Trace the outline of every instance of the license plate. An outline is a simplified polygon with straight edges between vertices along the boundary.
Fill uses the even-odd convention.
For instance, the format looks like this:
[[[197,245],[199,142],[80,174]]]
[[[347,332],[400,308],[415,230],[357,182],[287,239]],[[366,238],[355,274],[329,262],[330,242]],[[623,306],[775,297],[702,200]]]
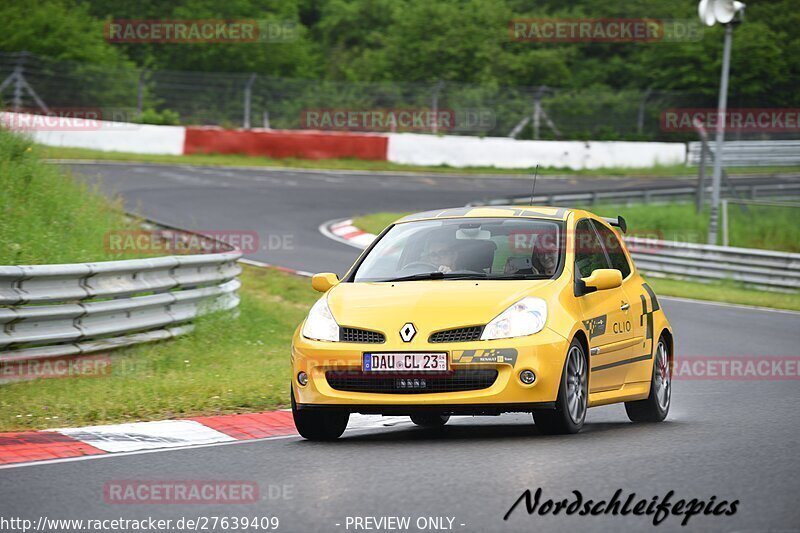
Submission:
[[[440,352],[438,353],[365,353],[363,356],[363,372],[446,372],[448,369],[448,360],[447,353]]]

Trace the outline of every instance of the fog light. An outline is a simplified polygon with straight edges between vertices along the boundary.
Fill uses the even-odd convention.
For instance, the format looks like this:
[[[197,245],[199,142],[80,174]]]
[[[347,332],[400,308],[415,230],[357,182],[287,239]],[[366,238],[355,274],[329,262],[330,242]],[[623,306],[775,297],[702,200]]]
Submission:
[[[303,386],[307,385],[308,381],[308,377],[306,373],[302,371],[300,371],[297,375],[297,380],[300,385]]]
[[[528,385],[533,384],[536,378],[535,375],[532,371],[528,370],[524,370],[518,375],[522,383]]]

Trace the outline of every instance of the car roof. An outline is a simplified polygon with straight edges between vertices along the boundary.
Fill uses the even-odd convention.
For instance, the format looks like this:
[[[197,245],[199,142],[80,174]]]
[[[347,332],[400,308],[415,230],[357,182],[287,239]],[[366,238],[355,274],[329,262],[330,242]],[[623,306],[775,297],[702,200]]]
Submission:
[[[550,206],[508,206],[472,206],[427,211],[408,215],[396,221],[395,223],[403,223],[413,221],[448,218],[535,218],[565,221],[570,213],[579,211],[567,208]]]

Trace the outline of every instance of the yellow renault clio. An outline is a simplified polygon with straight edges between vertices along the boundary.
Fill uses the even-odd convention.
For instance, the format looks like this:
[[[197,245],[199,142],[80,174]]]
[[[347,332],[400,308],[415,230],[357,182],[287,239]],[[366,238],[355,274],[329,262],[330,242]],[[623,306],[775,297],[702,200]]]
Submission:
[[[531,412],[537,428],[544,433],[577,433],[583,425],[588,407],[623,401],[631,421],[654,422],[664,420],[670,407],[673,333],[655,294],[637,271],[616,230],[625,231],[624,218],[608,220],[582,210],[551,207],[470,207],[426,212],[408,216],[389,226],[364,252],[342,280],[329,273],[314,275],[311,285],[323,294],[293,335],[291,405],[297,430],[308,440],[333,440],[345,431],[350,413],[408,415],[417,426],[443,426],[451,415],[493,415],[506,412]]]

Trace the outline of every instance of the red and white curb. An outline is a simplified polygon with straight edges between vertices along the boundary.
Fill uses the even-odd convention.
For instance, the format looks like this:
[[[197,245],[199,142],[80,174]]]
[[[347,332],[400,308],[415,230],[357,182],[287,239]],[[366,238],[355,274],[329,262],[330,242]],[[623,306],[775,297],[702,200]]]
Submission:
[[[346,219],[344,220],[335,220],[324,223],[319,227],[319,231],[327,237],[337,241],[360,249],[364,249],[370,245],[377,236],[371,233],[366,232],[354,226],[352,219]]]
[[[186,419],[131,423],[36,431],[24,431],[0,433],[0,468],[36,463],[108,456],[114,454],[127,454],[199,446],[221,445],[241,441],[286,437],[298,435],[289,410],[257,413],[196,417]],[[323,224],[319,229],[328,236],[359,248],[365,248],[376,236],[353,227],[351,219]],[[388,417],[352,414],[347,431],[393,426],[408,421],[407,417]],[[268,267],[299,276],[312,277],[311,272],[283,267],[249,259],[239,259],[241,263],[259,267]]]
[[[0,433],[0,468],[35,462],[106,456],[110,455],[232,443],[232,442],[293,436],[297,434],[290,410],[281,410],[258,413],[196,417],[185,419],[130,423],[37,431],[28,431]],[[352,414],[348,426],[348,431],[385,427],[408,421],[408,417],[387,417]]]

